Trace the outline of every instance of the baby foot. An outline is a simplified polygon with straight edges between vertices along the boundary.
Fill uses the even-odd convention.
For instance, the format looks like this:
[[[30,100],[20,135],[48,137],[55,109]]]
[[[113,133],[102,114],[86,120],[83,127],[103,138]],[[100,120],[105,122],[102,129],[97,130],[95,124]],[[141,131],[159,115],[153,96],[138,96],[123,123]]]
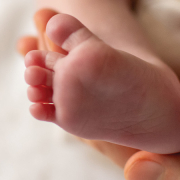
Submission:
[[[23,37],[18,41],[17,46],[18,52],[24,56],[30,51],[35,50],[39,50],[39,48],[43,50],[47,50],[56,52],[63,53],[62,48],[61,48],[55,44],[49,39],[45,38],[45,36],[47,37],[45,32],[45,28],[49,19],[55,15],[56,12],[56,14],[58,13],[53,10],[49,9],[44,9],[40,10],[35,14],[34,19],[39,36],[40,37],[27,36]],[[76,136],[76,140],[77,139],[90,146],[97,150],[109,158],[120,167],[124,167],[124,166],[126,162],[132,155],[138,151],[139,150],[111,143],[105,141],[91,140],[80,138]],[[32,96],[32,102],[34,97],[35,96]],[[43,44],[43,42],[45,43],[47,44]]]
[[[115,50],[104,43],[94,35],[76,19],[68,15],[61,14],[53,17],[49,22],[47,26],[47,33],[51,40],[70,53],[66,56],[58,53],[45,51],[33,51],[27,54],[25,61],[27,68],[25,74],[25,78],[30,87],[28,90],[28,95],[30,100],[37,103],[30,108],[31,113],[35,118],[54,122],[67,131],[77,136],[89,139],[96,139],[103,140],[127,146],[145,150],[157,153],[169,153],[178,152],[180,148],[175,140],[180,135],[179,128],[180,125],[178,120],[179,114],[179,83],[176,77],[169,69],[164,69],[158,66],[151,64],[124,52]]]

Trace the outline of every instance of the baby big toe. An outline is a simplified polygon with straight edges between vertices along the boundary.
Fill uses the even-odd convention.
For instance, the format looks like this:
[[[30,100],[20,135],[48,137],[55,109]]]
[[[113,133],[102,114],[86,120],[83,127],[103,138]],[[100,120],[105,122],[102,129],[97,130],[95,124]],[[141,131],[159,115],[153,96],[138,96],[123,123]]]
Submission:
[[[51,18],[47,25],[46,30],[48,37],[56,44],[64,49],[69,52],[70,51],[88,39],[92,37],[96,38],[95,37],[82,23],[75,18],[69,15],[65,14],[59,14]]]

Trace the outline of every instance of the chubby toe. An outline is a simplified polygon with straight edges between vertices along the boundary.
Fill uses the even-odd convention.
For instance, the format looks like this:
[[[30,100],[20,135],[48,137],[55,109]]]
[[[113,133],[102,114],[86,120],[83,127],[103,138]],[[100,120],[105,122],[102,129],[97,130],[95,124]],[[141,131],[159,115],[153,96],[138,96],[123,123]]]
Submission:
[[[52,103],[52,98],[53,92],[52,88],[49,88],[42,86],[33,87],[35,86],[29,86],[28,91],[27,89],[27,94],[30,101],[33,102],[51,103]]]
[[[49,70],[42,68],[38,66],[32,66],[28,67],[25,71],[25,80],[29,85],[34,86],[42,85],[51,87],[52,85],[53,72]]]

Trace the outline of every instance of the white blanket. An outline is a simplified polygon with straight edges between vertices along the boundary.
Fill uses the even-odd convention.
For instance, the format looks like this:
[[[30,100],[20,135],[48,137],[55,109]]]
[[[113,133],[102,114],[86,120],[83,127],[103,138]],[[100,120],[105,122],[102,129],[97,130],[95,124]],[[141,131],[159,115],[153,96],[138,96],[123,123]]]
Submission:
[[[54,124],[45,122],[40,122],[34,119],[30,114],[28,110],[30,103],[27,98],[26,93],[27,86],[24,80],[24,72],[25,68],[22,57],[16,52],[15,47],[17,39],[25,34],[35,34],[35,30],[32,19],[35,9],[32,0],[0,0],[0,84],[0,165],[0,180],[82,180],[123,180],[123,171],[102,155],[86,145],[76,140]]]

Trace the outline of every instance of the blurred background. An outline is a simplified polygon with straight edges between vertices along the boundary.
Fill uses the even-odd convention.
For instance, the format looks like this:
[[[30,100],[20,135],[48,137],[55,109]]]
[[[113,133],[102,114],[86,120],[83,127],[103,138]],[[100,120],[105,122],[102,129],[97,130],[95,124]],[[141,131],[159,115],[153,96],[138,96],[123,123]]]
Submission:
[[[124,180],[123,175],[123,171],[102,155],[86,145],[78,141],[69,135],[52,123],[36,121],[30,114],[28,109],[30,105],[26,95],[27,86],[24,80],[24,73],[25,67],[23,61],[23,57],[16,52],[16,42],[21,36],[29,34],[36,35],[35,27],[33,23],[33,16],[36,10],[35,4],[33,0],[0,0],[0,180],[57,180],[111,180]]]

